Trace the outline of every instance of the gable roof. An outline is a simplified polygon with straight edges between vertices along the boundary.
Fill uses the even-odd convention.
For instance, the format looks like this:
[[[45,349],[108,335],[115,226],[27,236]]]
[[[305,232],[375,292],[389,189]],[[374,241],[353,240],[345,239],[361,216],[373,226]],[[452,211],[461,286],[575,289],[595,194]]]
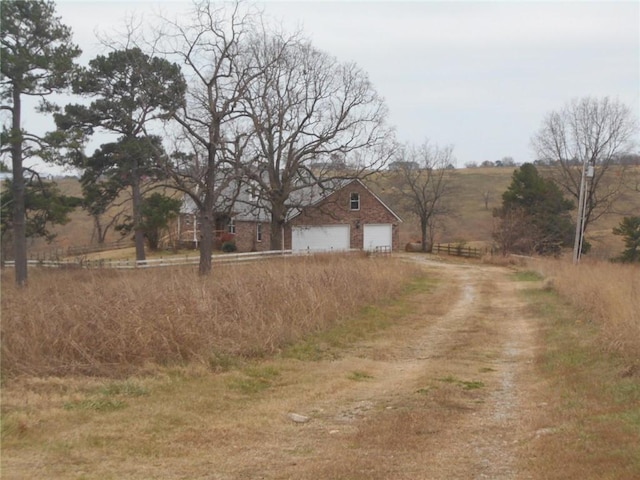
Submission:
[[[401,218],[359,179],[333,179],[324,183],[331,183],[330,190],[317,185],[308,186],[292,193],[292,203],[297,205],[289,209],[286,221],[288,222],[300,215],[304,209],[315,206],[353,183],[358,183],[370,194],[388,211],[400,222],[404,222]],[[242,188],[234,204],[231,215],[238,221],[248,221],[267,222],[271,220],[266,208],[255,205],[255,199],[251,198],[251,190]],[[191,197],[185,194],[183,200],[180,212],[192,214],[197,212],[197,208]]]
[[[347,187],[353,183],[357,183],[360,185],[370,194],[390,213],[400,222],[404,221],[377,195],[370,189],[359,179],[355,178],[356,179],[345,179],[338,182],[334,190],[321,192],[321,194],[316,196],[314,200],[305,205],[301,208],[296,208],[297,211],[287,218],[287,222],[290,221],[302,213],[303,208],[313,207],[330,197],[339,191]]]

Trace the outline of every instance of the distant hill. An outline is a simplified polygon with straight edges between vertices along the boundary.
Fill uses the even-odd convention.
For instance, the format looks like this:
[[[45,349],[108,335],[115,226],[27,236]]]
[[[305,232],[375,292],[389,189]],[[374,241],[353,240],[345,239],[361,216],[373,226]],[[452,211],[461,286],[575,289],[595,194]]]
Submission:
[[[461,242],[475,246],[490,246],[492,242],[492,234],[494,219],[492,214],[493,209],[501,205],[503,192],[507,189],[511,182],[513,172],[517,167],[491,167],[487,168],[470,168],[457,170],[453,182],[455,193],[450,203],[455,213],[448,218],[444,219],[442,227],[436,236],[436,242],[445,243],[456,243]],[[621,198],[617,206],[618,213],[603,217],[590,226],[586,238],[593,245],[590,255],[600,258],[610,258],[620,253],[624,248],[622,239],[612,234],[612,229],[619,224],[624,216],[640,215],[640,192],[627,191]],[[406,212],[398,211],[405,221],[401,229],[401,244],[403,245],[410,241],[416,241],[420,238],[419,227],[414,218]],[[376,181],[379,194],[384,198],[384,185]],[[640,175],[640,168],[636,167],[636,174]],[[485,194],[487,199],[485,207]]]
[[[500,206],[502,194],[510,184],[512,175],[516,167],[492,167],[458,169],[453,183],[455,194],[450,201],[454,214],[444,220],[442,227],[436,236],[436,242],[445,243],[455,243],[462,242],[475,246],[490,246],[492,241],[492,232],[494,220],[492,214],[493,208]],[[617,207],[619,213],[609,215],[597,221],[587,233],[587,240],[592,243],[593,249],[590,255],[602,258],[609,258],[618,254],[624,249],[622,239],[612,234],[612,229],[619,224],[624,215],[640,215],[640,192],[630,192],[623,195]],[[78,210],[72,214],[70,223],[56,228],[57,238],[49,245],[41,239],[30,243],[30,252],[42,252],[54,249],[65,249],[70,246],[84,246],[92,243],[93,222],[84,210]],[[396,208],[404,221],[400,228],[401,245],[420,239],[419,227],[415,219],[409,214],[398,209],[385,196],[384,180],[377,180],[370,187],[383,198],[392,208]],[[71,177],[56,180],[62,191],[70,195],[80,195],[79,181]],[[112,232],[106,240],[111,243],[120,239],[119,234]],[[485,194],[487,202],[485,207]]]

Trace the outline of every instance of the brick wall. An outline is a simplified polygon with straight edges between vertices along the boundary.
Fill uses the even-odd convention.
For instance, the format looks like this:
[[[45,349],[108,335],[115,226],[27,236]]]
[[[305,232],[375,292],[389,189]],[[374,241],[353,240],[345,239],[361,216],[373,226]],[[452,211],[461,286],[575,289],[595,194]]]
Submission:
[[[284,249],[291,249],[291,227],[302,225],[325,225],[350,224],[350,247],[354,249],[361,249],[363,245],[363,225],[368,224],[392,224],[392,250],[399,250],[399,220],[365,187],[361,183],[354,181],[342,189],[330,195],[316,205],[308,208],[301,214],[296,217],[285,227],[284,236]],[[270,240],[270,226],[268,222],[262,222],[262,241],[257,240],[256,222],[242,221],[235,221],[235,241],[238,252],[264,251],[269,250]],[[186,218],[182,217],[183,236],[182,240],[190,240],[192,236],[193,222],[192,217]],[[359,193],[360,205],[359,210],[351,210],[351,193]],[[226,231],[226,226],[218,226]],[[221,244],[215,247],[220,248]]]
[[[350,248],[359,249],[363,248],[363,225],[368,224],[392,224],[392,250],[399,250],[399,220],[367,189],[361,183],[354,181],[342,189],[332,194],[318,204],[308,208],[302,213],[290,221],[285,228],[285,249],[291,249],[291,227],[303,225],[317,225],[350,224]],[[358,193],[360,200],[360,210],[350,210],[351,193]]]
[[[262,239],[260,242],[257,237],[257,223],[253,222],[236,221],[236,231],[235,240],[238,252],[266,251],[269,250],[270,236],[269,223],[265,222],[261,223],[262,227]]]

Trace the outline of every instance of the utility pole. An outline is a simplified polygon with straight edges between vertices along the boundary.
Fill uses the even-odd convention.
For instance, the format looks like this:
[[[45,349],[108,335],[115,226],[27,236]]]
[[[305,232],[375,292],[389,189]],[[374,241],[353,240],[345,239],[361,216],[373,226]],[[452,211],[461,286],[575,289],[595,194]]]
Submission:
[[[576,230],[574,242],[573,261],[574,264],[579,263],[581,256],[584,238],[586,214],[586,208],[589,194],[588,189],[588,180],[594,177],[594,165],[585,160],[583,164],[579,197],[578,204],[578,212],[576,226]]]

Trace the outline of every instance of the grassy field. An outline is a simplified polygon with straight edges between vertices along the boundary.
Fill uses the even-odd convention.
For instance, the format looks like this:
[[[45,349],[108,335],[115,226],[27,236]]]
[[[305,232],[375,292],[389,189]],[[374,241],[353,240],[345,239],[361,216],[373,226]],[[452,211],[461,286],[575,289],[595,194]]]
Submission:
[[[640,267],[636,265],[624,265],[598,261],[583,261],[576,266],[566,262],[539,259],[534,262],[537,269],[547,280],[548,285],[560,294],[577,312],[576,318],[583,324],[596,330],[599,348],[627,359],[630,368],[637,368],[640,374]]]
[[[502,194],[510,184],[514,168],[473,168],[457,170],[453,182],[453,189],[455,193],[450,202],[453,213],[443,221],[441,228],[436,237],[436,242],[447,243],[465,243],[474,246],[485,246],[491,244],[494,219],[492,215],[493,208],[500,206]],[[594,245],[590,257],[607,259],[617,255],[624,249],[622,239],[612,234],[612,228],[619,224],[623,216],[635,214],[640,210],[640,193],[628,190],[620,199],[615,212],[598,220],[587,232],[587,239]],[[84,246],[92,243],[93,224],[91,219],[83,210],[78,210],[71,215],[71,223],[56,228],[57,238],[50,245],[41,240],[31,242],[30,249],[31,253],[45,252],[55,248],[62,249],[72,246]],[[399,209],[399,213],[404,220],[400,230],[400,245],[420,239],[418,223],[410,214]],[[62,190],[70,194],[80,194],[78,182],[72,179],[64,179],[59,181]],[[394,208],[393,203],[385,198],[384,180],[371,182],[371,187]],[[118,241],[121,237],[113,231],[107,238],[108,242]],[[485,206],[485,194],[488,200]]]
[[[456,199],[451,202],[454,214],[444,220],[442,230],[435,240],[444,243],[455,243],[462,242],[474,245],[490,244],[494,220],[492,214],[493,209],[499,207],[502,201],[502,193],[509,187],[514,168],[472,168],[457,170],[453,182]],[[592,245],[591,257],[605,259],[618,255],[624,248],[622,239],[612,234],[613,227],[618,226],[624,216],[637,215],[640,210],[640,192],[626,191],[621,197],[616,207],[616,212],[597,220],[588,230],[586,238]],[[419,238],[417,225],[405,214],[409,221],[403,225],[403,233],[408,240]],[[488,194],[488,201],[485,208],[484,193]]]
[[[2,448],[11,468],[4,467],[3,478],[26,478],[20,472],[46,472],[52,478],[163,478],[157,471],[172,472],[174,478],[190,478],[188,472],[203,470],[201,452],[217,453],[211,445],[228,445],[240,438],[264,444],[274,441],[263,432],[281,421],[272,411],[287,411],[286,392],[299,388],[299,382],[310,382],[310,371],[333,377],[332,360],[357,343],[400,322],[416,308],[414,295],[432,311],[445,311],[453,299],[451,289],[441,287],[438,269],[431,269],[426,278],[411,265],[388,258],[321,258],[271,264],[264,272],[246,265],[221,267],[214,280],[198,280],[193,271],[182,270],[117,272],[35,271],[28,291],[14,291],[11,281],[2,281],[3,388],[2,393]],[[532,285],[523,290],[540,336],[535,354],[535,411],[521,412],[527,416],[545,413],[534,438],[523,440],[535,479],[636,479],[640,473],[640,366],[639,349],[640,307],[637,296],[640,269],[605,263],[582,264],[579,269],[558,261],[533,263],[513,270],[515,280]],[[362,443],[372,438],[381,451],[403,452],[406,438],[427,438],[417,425],[418,420],[433,429],[432,411],[384,410],[381,418],[395,418],[400,422],[366,423],[354,438]],[[370,378],[368,369],[355,368],[341,381],[366,384]],[[449,388],[465,396],[480,384],[469,382]],[[262,418],[247,415],[259,405],[270,413]],[[292,458],[310,456],[313,452],[291,451]],[[316,478],[367,478],[354,471],[352,477],[334,476]],[[307,432],[291,425],[291,436]],[[237,478],[242,478],[243,465],[236,465]],[[254,462],[247,451],[246,464]],[[458,402],[450,407],[459,412]]]
[[[625,479],[640,478],[640,344],[640,303],[638,295],[640,284],[640,268],[595,262],[577,267],[556,262],[536,262],[533,268],[547,276],[542,288],[533,288],[526,292],[532,309],[544,319],[540,332],[540,342],[544,347],[537,356],[536,367],[540,375],[543,396],[537,399],[547,412],[546,424],[541,426],[533,457],[545,459],[541,479]]]
[[[90,375],[123,376],[142,369],[147,365],[168,365],[198,363],[214,368],[230,357],[248,357],[270,355],[309,334],[327,328],[360,309],[397,295],[418,273],[418,267],[390,258],[371,258],[363,255],[284,258],[244,265],[217,266],[212,277],[199,278],[193,268],[170,268],[130,271],[33,269],[28,289],[17,289],[8,277],[12,271],[3,272],[1,307],[2,311],[2,378],[20,375]]]

